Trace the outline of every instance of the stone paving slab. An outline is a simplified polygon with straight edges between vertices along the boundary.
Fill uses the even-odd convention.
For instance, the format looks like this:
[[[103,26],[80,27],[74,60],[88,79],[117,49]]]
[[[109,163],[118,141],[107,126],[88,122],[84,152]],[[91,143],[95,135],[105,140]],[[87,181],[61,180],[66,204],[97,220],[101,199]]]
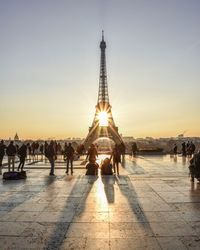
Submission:
[[[73,176],[64,174],[63,163],[55,169],[56,177],[49,177],[49,163],[41,162],[26,166],[28,178],[25,180],[0,182],[0,249],[75,249],[89,249],[93,250],[100,249],[129,249],[182,249],[200,249],[200,184],[190,182],[188,175],[188,169],[187,164],[189,160],[178,157],[174,160],[171,156],[142,157],[132,158],[128,156],[123,161],[124,165],[120,167],[120,176],[85,176],[85,167],[81,165],[75,168]]]

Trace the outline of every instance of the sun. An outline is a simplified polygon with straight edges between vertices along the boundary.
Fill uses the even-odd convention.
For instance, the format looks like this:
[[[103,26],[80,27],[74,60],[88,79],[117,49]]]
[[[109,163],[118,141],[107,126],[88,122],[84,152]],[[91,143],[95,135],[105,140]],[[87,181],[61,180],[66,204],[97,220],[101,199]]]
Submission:
[[[101,111],[98,115],[99,122],[99,126],[108,126],[108,113],[104,111]]]

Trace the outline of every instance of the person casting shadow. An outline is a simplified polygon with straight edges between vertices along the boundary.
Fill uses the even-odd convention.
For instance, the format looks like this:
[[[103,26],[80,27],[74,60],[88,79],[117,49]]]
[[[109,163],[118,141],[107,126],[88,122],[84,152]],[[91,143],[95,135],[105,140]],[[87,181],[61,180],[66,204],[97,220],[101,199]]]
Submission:
[[[119,176],[119,163],[121,163],[121,156],[120,151],[117,145],[117,143],[113,149],[110,160],[113,159],[113,165],[114,173],[116,173],[116,167],[117,169],[117,173]]]
[[[67,161],[66,170],[67,175],[69,171],[69,164],[71,168],[71,176],[73,173],[73,168],[74,152],[75,152],[73,147],[72,146],[70,142],[68,145],[66,143],[64,150],[64,154],[66,157],[66,163]]]
[[[19,155],[20,162],[18,166],[18,169],[17,169],[19,172],[21,166],[21,171],[23,171],[24,163],[25,165],[25,160],[27,156],[27,147],[23,142],[23,145],[19,148],[18,153],[18,157]]]
[[[99,165],[96,162],[96,158],[98,157],[98,153],[96,148],[94,144],[91,144],[90,148],[88,149],[88,153],[86,159],[86,160],[89,159],[89,163],[86,166],[87,172],[86,170],[86,175],[98,175],[98,169]]]
[[[109,158],[105,158],[102,163],[101,166],[101,175],[112,175],[113,173],[112,168],[112,164],[110,163],[110,159]]]
[[[48,175],[54,176],[54,172],[55,164],[56,154],[55,150],[54,143],[52,140],[49,145],[47,147],[46,153],[46,157],[47,157],[51,165],[50,174]]]
[[[5,153],[6,146],[5,145],[3,140],[1,140],[0,145],[0,175],[2,175],[2,164]]]
[[[13,144],[13,141],[11,141],[6,150],[6,153],[8,157],[8,172],[10,172],[10,169],[12,163],[12,170],[14,173],[15,163],[15,156],[17,152],[16,148]]]

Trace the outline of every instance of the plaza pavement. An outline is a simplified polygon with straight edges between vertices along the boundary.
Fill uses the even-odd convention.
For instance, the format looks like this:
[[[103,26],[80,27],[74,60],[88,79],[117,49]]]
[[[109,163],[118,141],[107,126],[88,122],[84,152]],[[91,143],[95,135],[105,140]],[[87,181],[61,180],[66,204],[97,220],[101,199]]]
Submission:
[[[102,177],[86,176],[84,167],[80,161],[75,162],[74,176],[66,176],[63,163],[57,163],[56,177],[49,177],[49,163],[41,162],[26,166],[28,178],[26,180],[10,181],[0,180],[0,249],[72,249],[76,250],[81,249],[102,250],[113,249],[149,249],[173,249],[200,249],[200,184],[190,182],[188,174],[188,160],[181,157],[160,156],[142,157],[132,158],[127,155],[120,169],[120,176],[107,176]]]

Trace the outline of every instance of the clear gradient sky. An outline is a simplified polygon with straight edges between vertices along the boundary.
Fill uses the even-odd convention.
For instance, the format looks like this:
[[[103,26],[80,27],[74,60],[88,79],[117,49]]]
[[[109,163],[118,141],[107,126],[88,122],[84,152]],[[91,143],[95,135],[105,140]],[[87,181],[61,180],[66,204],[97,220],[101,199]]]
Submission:
[[[45,139],[49,137],[64,138],[73,136],[80,137],[85,137],[92,122],[97,100],[99,73],[101,29],[104,29],[107,46],[106,50],[109,94],[115,123],[119,128],[119,132],[126,136],[143,137],[147,136],[160,137],[176,136],[186,130],[188,136],[200,136],[200,14],[200,0],[48,0],[0,0],[0,113],[0,138],[6,138],[13,137],[16,131],[21,138]]]

